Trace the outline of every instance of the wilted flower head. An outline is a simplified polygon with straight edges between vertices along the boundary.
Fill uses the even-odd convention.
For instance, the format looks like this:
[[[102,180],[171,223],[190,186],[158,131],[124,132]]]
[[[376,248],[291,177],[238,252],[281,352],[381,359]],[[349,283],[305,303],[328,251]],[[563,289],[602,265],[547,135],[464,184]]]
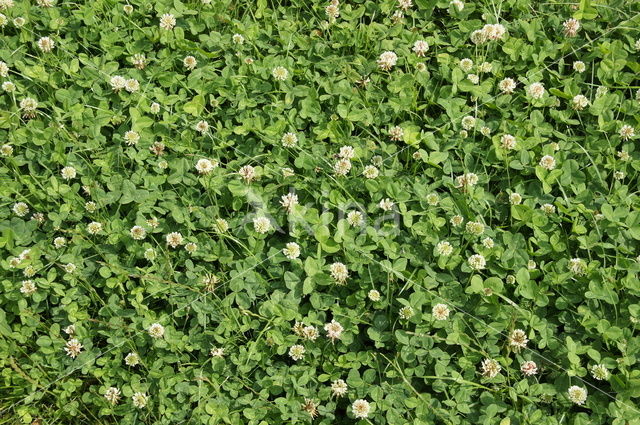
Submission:
[[[531,361],[525,361],[521,366],[520,371],[526,376],[532,376],[537,374],[538,370],[537,364],[535,362]]]
[[[394,141],[399,141],[403,139],[404,134],[404,130],[399,126],[395,126],[389,129],[389,135],[391,140]]]
[[[577,33],[580,28],[580,22],[577,20],[572,18],[562,23],[565,36],[570,37],[574,37]]]
[[[415,52],[418,57],[424,57],[426,52],[429,50],[429,46],[427,42],[423,40],[419,40],[415,42],[412,50]]]

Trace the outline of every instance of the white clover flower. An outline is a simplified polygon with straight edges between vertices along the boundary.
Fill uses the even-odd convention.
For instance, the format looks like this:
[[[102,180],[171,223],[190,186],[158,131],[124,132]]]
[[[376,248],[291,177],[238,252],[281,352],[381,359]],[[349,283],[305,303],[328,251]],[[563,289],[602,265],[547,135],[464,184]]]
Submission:
[[[624,179],[625,175],[624,172],[617,170],[613,172],[613,175],[614,179],[619,180],[620,180]]]
[[[48,53],[46,52],[51,52],[55,46],[55,42],[49,37],[43,37],[38,40],[37,44],[40,50],[43,52]]]
[[[232,39],[233,43],[238,44],[243,44],[244,42],[244,37],[240,34],[234,34],[232,37]]]
[[[538,370],[537,364],[535,362],[531,361],[525,361],[521,366],[520,371],[526,376],[532,376],[537,374]]]
[[[572,273],[579,276],[585,274],[587,270],[587,265],[584,260],[583,260],[579,258],[573,258],[569,260],[568,267],[571,273]]]
[[[579,94],[579,95],[574,96],[572,100],[572,106],[574,110],[580,111],[582,110],[590,104],[590,101],[583,95]]]
[[[482,73],[489,73],[491,72],[493,67],[492,63],[488,62],[482,62],[478,67],[478,71]]]
[[[509,346],[517,352],[521,349],[526,348],[528,341],[529,341],[524,331],[520,329],[516,329],[511,332],[509,339]]]
[[[104,395],[105,399],[110,403],[113,405],[117,404],[121,397],[121,393],[119,389],[115,387],[111,387],[109,388],[108,388]]]
[[[501,137],[501,145],[504,149],[508,150],[512,150],[515,149],[516,145],[516,138],[510,134],[506,134]]]
[[[67,273],[71,274],[75,272],[77,268],[77,267],[75,264],[71,263],[67,263],[67,264],[63,266],[64,271]]]
[[[522,202],[522,197],[519,193],[515,192],[510,194],[509,199],[511,205],[520,205]]]
[[[68,167],[64,167],[61,171],[61,174],[62,178],[66,180],[70,180],[76,177],[77,174],[76,169],[70,166],[66,166]]]
[[[389,71],[392,67],[396,65],[398,58],[396,54],[392,51],[384,51],[379,57],[377,63],[380,69],[385,71]]]
[[[440,200],[440,199],[437,193],[431,193],[427,195],[425,199],[427,203],[431,206],[436,206],[439,204]]]
[[[348,222],[350,226],[354,227],[359,226],[363,224],[364,220],[362,213],[359,211],[350,211],[347,215],[347,222]]]
[[[276,66],[278,67],[273,68],[272,73],[273,78],[279,81],[283,81],[287,79],[289,74],[289,71],[285,68],[281,66]]]
[[[586,65],[581,61],[575,61],[573,64],[573,68],[576,72],[581,73],[585,72],[586,68]]]
[[[153,102],[150,106],[150,112],[154,114],[158,114],[160,111],[161,106],[159,103],[155,102]]]
[[[465,229],[466,231],[474,235],[480,235],[484,232],[485,228],[485,226],[482,222],[478,221],[470,221],[466,223]]]
[[[291,259],[297,259],[300,255],[301,252],[300,247],[297,243],[293,242],[290,242],[285,245],[285,247],[282,251],[286,258]]]
[[[419,40],[415,42],[412,50],[415,52],[418,57],[424,57],[426,53],[429,49],[429,46],[427,42],[423,40]]]
[[[474,270],[481,270],[485,268],[486,264],[486,259],[480,254],[475,254],[471,256],[470,256],[467,261],[470,268]]]
[[[562,23],[565,36],[569,37],[573,37],[577,35],[578,30],[580,29],[580,22],[577,20],[572,18]]]
[[[298,138],[296,134],[291,132],[287,132],[282,136],[281,141],[281,142],[284,147],[291,148],[296,146],[298,141]]]
[[[16,87],[14,83],[9,81],[6,81],[2,83],[2,90],[8,93],[10,93],[15,92],[16,88]]]
[[[479,82],[479,76],[476,74],[469,74],[468,73],[467,78],[472,84],[476,84],[476,86]]]
[[[499,82],[498,87],[502,93],[507,94],[511,94],[513,93],[515,89],[517,84],[516,83],[512,78],[505,78]]]
[[[591,367],[591,374],[593,378],[600,381],[603,380],[607,380],[609,377],[609,372],[607,368],[604,364],[597,364]]]
[[[349,272],[347,266],[340,262],[335,262],[330,265],[330,272],[333,279],[339,284],[344,284],[349,276]]]
[[[131,60],[135,68],[141,70],[145,68],[146,64],[146,57],[145,55],[140,53],[135,53],[131,58]]]
[[[66,240],[64,237],[56,237],[53,242],[55,248],[60,248],[66,246],[67,241]]]
[[[195,125],[194,129],[202,134],[205,134],[208,130],[209,129],[209,125],[207,121],[203,120],[201,120]]]
[[[491,130],[489,127],[485,126],[484,126],[480,128],[480,132],[482,135],[487,137],[490,136],[491,132]]]
[[[344,329],[340,323],[335,320],[333,320],[330,322],[325,324],[324,329],[327,334],[327,337],[331,339],[333,343],[335,340],[340,338]]]
[[[341,158],[350,160],[354,158],[355,154],[355,149],[351,146],[342,146],[339,151],[338,156]]]
[[[254,167],[250,165],[246,165],[242,167],[241,167],[238,172],[239,174],[246,183],[250,183],[252,181],[256,178],[256,172]]]
[[[224,348],[218,347],[212,347],[210,351],[210,355],[215,358],[223,358],[225,353],[224,350]]]
[[[625,162],[630,160],[630,156],[628,152],[624,150],[622,150],[617,152],[617,155],[621,161],[625,161]]]
[[[436,246],[436,250],[439,256],[448,256],[452,254],[453,250],[453,246],[447,241],[440,241]]]
[[[367,165],[362,173],[365,178],[370,179],[375,179],[379,174],[379,169],[372,165]]]
[[[126,84],[126,79],[119,75],[118,75],[111,77],[110,82],[111,87],[114,91],[118,91],[125,88]]]
[[[341,379],[337,379],[332,382],[331,387],[331,391],[333,396],[337,397],[341,397],[347,394],[348,387],[345,381]]]
[[[398,312],[398,314],[401,319],[406,320],[410,319],[414,314],[414,309],[410,306],[403,306]]]
[[[296,194],[292,192],[282,196],[281,199],[280,203],[283,208],[289,213],[291,213],[293,209],[297,204],[298,206],[298,198]]]
[[[453,227],[457,227],[461,225],[464,221],[464,219],[463,217],[459,215],[454,215],[450,220],[450,222]]]
[[[8,24],[8,20],[7,16],[1,13],[0,14],[0,29],[2,29]]]
[[[449,315],[450,315],[450,311],[447,305],[445,304],[439,303],[441,304],[436,304],[432,309],[432,314],[435,319],[440,321],[448,319]]]
[[[35,117],[35,113],[38,106],[38,102],[34,99],[29,97],[23,99],[20,103],[20,107],[23,112],[23,116],[27,118],[31,118]]]
[[[95,221],[90,223],[87,226],[87,231],[88,233],[93,235],[97,234],[102,230],[103,226],[101,223]]]
[[[544,96],[545,92],[544,84],[537,82],[528,86],[527,91],[530,96],[534,99],[540,99]]]
[[[272,228],[271,222],[268,218],[261,216],[262,217],[257,217],[253,219],[253,223],[254,229],[257,233],[264,234],[265,234],[271,230]]]
[[[12,145],[8,144],[5,144],[0,147],[0,154],[5,157],[8,157],[13,155],[14,149]]]
[[[547,170],[553,170],[556,166],[556,162],[553,156],[549,155],[544,155],[541,159],[539,163],[540,166]]]
[[[22,281],[20,292],[26,296],[27,296],[31,295],[37,291],[37,288],[35,283],[31,280],[24,280],[26,281]]]
[[[3,61],[0,61],[0,77],[6,78],[7,77],[9,72],[9,68],[7,64]]]
[[[27,204],[23,202],[18,202],[13,205],[12,210],[17,216],[22,217],[29,213],[29,208]]]
[[[130,93],[133,93],[139,91],[140,87],[138,80],[132,78],[125,81],[125,90]]]
[[[370,406],[369,402],[363,399],[358,399],[351,404],[352,412],[356,418],[360,419],[367,418],[370,412]]]
[[[183,65],[189,70],[193,70],[195,69],[197,65],[197,61],[195,57],[188,55],[190,56],[186,56],[183,60]]]
[[[495,360],[486,358],[488,359],[483,360],[481,364],[482,374],[485,377],[489,378],[493,378],[497,376],[501,371],[501,367],[499,363]]]
[[[344,176],[348,174],[351,169],[352,165],[349,159],[339,159],[334,165],[334,173],[338,176]]]
[[[399,126],[395,126],[391,128],[390,127],[389,132],[390,140],[395,141],[401,141],[403,138],[404,134],[404,130]]]
[[[124,135],[124,139],[127,145],[131,146],[135,145],[139,142],[140,138],[140,136],[138,132],[132,131],[126,131]]]
[[[290,177],[295,175],[295,171],[291,168],[287,167],[285,167],[281,169],[282,176],[286,178],[286,177]]]
[[[156,338],[156,339],[164,337],[165,329],[161,324],[157,323],[153,323],[148,329],[148,333],[152,338]]]
[[[473,67],[474,64],[472,60],[468,58],[464,58],[459,61],[459,65],[461,69],[465,72],[470,72]]]
[[[289,350],[289,356],[295,361],[301,360],[304,356],[306,349],[301,345],[296,344],[296,345],[291,346]]]
[[[140,358],[138,354],[132,352],[127,354],[124,360],[126,365],[129,366],[135,367],[136,366],[140,363]]]
[[[388,198],[385,198],[381,200],[378,205],[381,209],[385,211],[389,211],[393,209],[394,205],[395,205],[393,201]]]
[[[212,160],[204,158],[203,159],[199,159],[196,163],[195,167],[199,174],[207,175],[208,174],[218,166],[218,161],[216,160]]]
[[[368,292],[368,297],[371,301],[375,302],[380,301],[381,297],[380,291],[373,289]]]
[[[569,400],[575,404],[579,405],[583,405],[587,398],[587,392],[586,388],[580,387],[575,385],[568,388],[568,396]]]
[[[481,30],[484,34],[485,38],[488,40],[499,40],[503,39],[504,35],[506,34],[506,30],[504,26],[500,24],[486,24]]]
[[[547,214],[554,214],[556,210],[555,206],[551,204],[547,203],[542,205],[541,205],[540,209]]]
[[[171,30],[175,27],[176,23],[176,19],[175,19],[174,15],[166,13],[161,16],[159,23],[159,27],[164,30],[170,31]]]
[[[620,130],[619,134],[622,140],[627,141],[635,136],[635,129],[631,126],[627,125],[623,125]]]
[[[190,255],[194,254],[197,250],[198,249],[198,245],[197,244],[193,242],[188,242],[190,243],[185,244],[185,249]]]
[[[166,241],[167,245],[173,248],[175,248],[183,244],[184,239],[180,232],[171,232],[165,236]]]
[[[470,130],[475,127],[476,119],[472,116],[465,116],[464,118],[463,116],[461,123],[464,129],[466,130]]]
[[[221,218],[217,218],[216,221],[215,225],[218,232],[223,233],[227,232],[229,228],[229,224],[228,224],[227,220]]]
[[[132,5],[128,4],[127,4],[123,6],[123,11],[127,14],[129,15],[133,13],[134,9]]]
[[[329,19],[334,20],[339,17],[340,12],[338,6],[334,4],[330,4],[325,7],[325,13]]]
[[[135,407],[139,408],[143,408],[147,405],[149,397],[144,393],[140,392],[137,392],[133,394],[132,398],[132,402]]]
[[[74,338],[71,338],[65,345],[64,350],[68,356],[75,359],[81,352],[83,348],[82,344],[80,343],[78,339]]]

